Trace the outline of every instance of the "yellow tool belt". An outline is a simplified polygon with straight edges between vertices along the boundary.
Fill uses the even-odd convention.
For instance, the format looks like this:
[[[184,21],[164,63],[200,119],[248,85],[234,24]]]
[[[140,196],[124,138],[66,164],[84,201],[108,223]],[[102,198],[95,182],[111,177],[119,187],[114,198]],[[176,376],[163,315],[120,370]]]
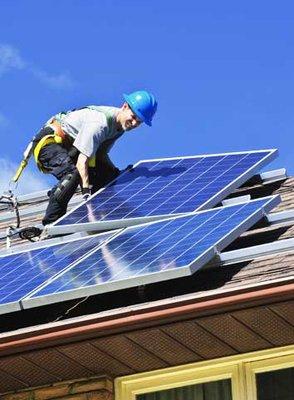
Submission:
[[[39,159],[39,156],[41,151],[44,146],[55,143],[67,146],[70,146],[72,143],[72,139],[62,130],[61,126],[56,119],[52,119],[47,126],[51,128],[54,132],[54,133],[46,135],[40,140],[38,142],[34,148],[33,155],[34,153],[34,158],[38,167],[41,172],[45,173],[49,172],[47,170],[42,164]]]

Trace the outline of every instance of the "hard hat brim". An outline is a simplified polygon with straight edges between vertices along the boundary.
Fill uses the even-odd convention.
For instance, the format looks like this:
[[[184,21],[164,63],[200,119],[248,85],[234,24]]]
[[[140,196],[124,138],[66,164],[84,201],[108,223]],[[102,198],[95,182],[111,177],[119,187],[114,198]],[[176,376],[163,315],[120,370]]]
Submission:
[[[130,96],[126,94],[123,94],[123,97],[124,99],[127,103],[136,116],[140,118],[139,119],[149,126],[152,126],[152,121],[146,119],[142,113],[138,110],[137,110],[132,101],[130,98]]]

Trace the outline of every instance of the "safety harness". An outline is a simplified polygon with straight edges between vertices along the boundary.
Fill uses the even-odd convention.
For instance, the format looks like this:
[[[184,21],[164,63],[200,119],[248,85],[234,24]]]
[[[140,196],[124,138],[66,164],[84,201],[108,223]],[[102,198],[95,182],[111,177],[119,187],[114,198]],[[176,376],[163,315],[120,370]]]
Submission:
[[[36,143],[33,147],[33,152],[35,161],[40,171],[44,173],[48,173],[48,171],[42,164],[39,159],[40,152],[44,146],[55,143],[63,145],[68,144],[66,145],[71,145],[73,140],[66,134],[64,132],[61,127],[60,123],[54,118],[47,123],[46,127],[51,128],[54,133],[51,134],[47,134],[40,139],[36,138],[36,139],[32,141]]]
[[[29,144],[25,150],[23,154],[23,159],[20,164],[15,174],[12,179],[15,184],[19,179],[27,165],[32,154],[34,155],[34,158],[39,170],[43,173],[47,173],[49,172],[42,164],[39,159],[40,152],[44,146],[55,143],[69,147],[71,147],[73,142],[73,138],[63,131],[61,125],[62,119],[67,115],[72,112],[84,109],[89,109],[98,111],[103,113],[106,117],[108,129],[111,131],[113,127],[113,119],[112,114],[98,106],[88,106],[80,108],[71,110],[65,112],[61,112],[56,115],[49,120],[45,126],[51,128],[53,132],[52,134],[46,134],[40,138],[37,134]],[[95,155],[89,159],[89,167],[95,167],[96,159]]]

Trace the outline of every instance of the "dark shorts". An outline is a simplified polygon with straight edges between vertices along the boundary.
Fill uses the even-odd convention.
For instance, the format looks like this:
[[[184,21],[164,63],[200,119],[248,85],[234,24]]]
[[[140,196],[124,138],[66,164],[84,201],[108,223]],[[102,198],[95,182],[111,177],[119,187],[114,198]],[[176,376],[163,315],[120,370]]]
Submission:
[[[75,172],[76,170],[75,162],[69,154],[69,151],[65,148],[58,144],[53,143],[46,146],[42,148],[40,152],[39,159],[43,166],[47,169],[48,173],[52,174],[54,176],[60,181],[66,174]]]

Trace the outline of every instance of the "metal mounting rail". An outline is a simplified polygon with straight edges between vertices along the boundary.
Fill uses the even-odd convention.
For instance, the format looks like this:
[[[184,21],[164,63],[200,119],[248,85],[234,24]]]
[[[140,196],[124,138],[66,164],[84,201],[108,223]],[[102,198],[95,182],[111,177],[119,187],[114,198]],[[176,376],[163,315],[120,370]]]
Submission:
[[[23,195],[17,196],[17,199],[19,203],[24,202],[35,202],[44,200],[48,199],[48,195],[47,195],[49,188],[48,189],[41,191],[31,193]],[[6,207],[1,205],[0,206],[0,210],[2,210],[6,209]]]
[[[219,253],[213,261],[206,266],[208,267],[219,266],[224,266],[243,262],[252,260],[260,257],[264,257],[269,255],[273,255],[277,253],[288,252],[294,251],[294,238],[291,238],[282,240],[264,244],[249,247],[226,252]]]
[[[47,189],[42,191],[40,191],[22,195],[16,196],[18,201],[20,204],[23,203],[29,202],[36,203],[40,201],[48,200],[48,191],[50,191],[50,188]],[[1,205],[0,206],[0,210],[2,210],[6,209],[6,207]]]
[[[49,187],[48,189],[47,189],[40,191],[17,196],[19,202],[32,201],[36,201],[41,200],[45,198],[48,198],[47,194],[50,189]]]
[[[288,176],[287,177],[287,172],[285,168],[281,168],[281,169],[274,170],[266,172],[261,173],[260,176],[261,181],[265,184],[270,183],[277,181],[286,179]]]
[[[288,176],[285,168],[280,168],[282,169],[273,170],[265,172],[255,175],[242,185],[242,188],[248,188],[252,185],[253,186],[257,184],[263,184],[265,185],[287,179]]]
[[[44,213],[48,205],[47,201],[42,204],[35,205],[29,206],[27,208],[19,210],[19,214],[21,218],[29,217],[38,215],[39,214]],[[12,220],[16,217],[13,211],[7,211],[0,214],[0,222],[7,222]],[[77,195],[73,197],[69,203],[69,206],[75,206],[82,202],[82,197],[81,195]],[[48,199],[48,197],[46,194],[46,199]],[[39,201],[41,201],[41,198],[39,198]]]
[[[267,218],[267,222],[271,225],[284,225],[282,226],[293,225],[294,223],[294,210],[284,210],[286,211],[277,212],[268,214],[266,217]]]
[[[246,196],[241,196],[229,198],[230,199],[225,199],[222,201],[222,205],[225,206],[237,204],[246,202],[251,200],[251,196],[249,195],[244,195]]]

